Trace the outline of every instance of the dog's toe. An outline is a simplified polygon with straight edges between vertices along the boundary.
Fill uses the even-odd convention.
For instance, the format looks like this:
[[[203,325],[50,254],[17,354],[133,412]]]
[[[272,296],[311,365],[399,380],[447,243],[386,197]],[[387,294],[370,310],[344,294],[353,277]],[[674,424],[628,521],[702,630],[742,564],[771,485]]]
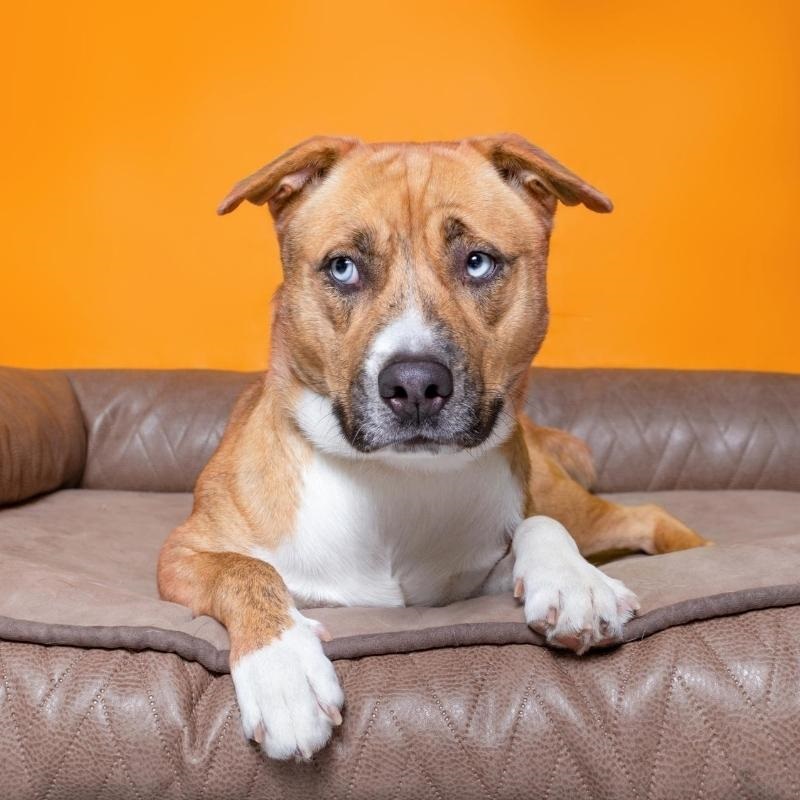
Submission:
[[[559,575],[545,574],[524,579],[524,586],[532,588],[524,594],[524,608],[526,621],[531,628],[545,637],[549,644],[581,654],[599,644],[608,644],[619,639],[624,625],[635,613],[639,606],[636,596],[620,582],[607,576],[587,562]]]

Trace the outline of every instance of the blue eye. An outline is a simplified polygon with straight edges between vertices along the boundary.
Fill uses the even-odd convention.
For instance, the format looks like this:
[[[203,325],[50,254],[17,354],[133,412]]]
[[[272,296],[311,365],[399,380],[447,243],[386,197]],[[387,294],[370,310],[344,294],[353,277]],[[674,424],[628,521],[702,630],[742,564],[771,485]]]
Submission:
[[[357,283],[359,279],[359,275],[358,270],[354,262],[348,257],[341,256],[330,259],[328,266],[328,270],[331,276],[339,283],[345,285],[353,285]]]
[[[496,270],[497,265],[495,259],[487,253],[479,251],[473,251],[467,256],[466,265],[466,271],[470,278],[474,280],[485,280],[491,277]]]

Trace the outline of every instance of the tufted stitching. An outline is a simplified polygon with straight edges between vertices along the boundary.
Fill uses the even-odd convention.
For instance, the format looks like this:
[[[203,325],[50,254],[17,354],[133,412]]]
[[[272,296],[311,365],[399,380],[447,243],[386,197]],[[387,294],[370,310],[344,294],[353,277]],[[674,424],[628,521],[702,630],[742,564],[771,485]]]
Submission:
[[[22,756],[22,762],[29,779],[31,782],[32,771],[29,758],[20,731],[18,720],[12,705],[12,697],[13,695],[9,678],[9,672],[0,653],[0,672],[2,675],[5,698],[5,703],[8,709],[11,720],[11,729],[14,734],[15,742]]]
[[[216,760],[220,749],[229,729],[231,718],[238,708],[232,705],[225,715],[222,727],[214,743],[205,766],[205,771],[200,794],[200,798],[205,798],[211,774],[216,764]],[[240,738],[244,740],[243,734]]]
[[[146,683],[143,683],[143,688],[146,694],[151,711],[154,724],[161,748],[167,757],[173,772],[173,782],[177,783],[182,795],[186,797],[185,790],[180,779],[178,767],[175,762],[173,754],[168,746],[159,720],[159,716],[156,702],[154,698],[154,694]],[[149,662],[145,661],[144,675],[146,679],[150,677],[150,669]]]
[[[389,716],[399,733],[405,745],[409,758],[414,760],[417,767],[425,779],[428,786],[438,800],[443,800],[442,793],[436,785],[430,775],[429,771],[424,768],[420,760],[414,756],[416,756],[413,738],[409,738],[406,732],[400,723],[396,714],[392,709],[388,709]]]
[[[528,408],[537,423],[569,430],[587,441],[598,465],[598,491],[627,491],[684,488],[731,488],[800,489],[800,376],[763,373],[630,370],[534,369]],[[83,483],[86,487],[178,491],[191,489],[198,473],[219,441],[235,397],[254,377],[243,373],[115,371],[87,374],[73,373],[69,376],[87,424],[89,449]]]
[[[757,373],[626,370],[562,370],[534,369],[528,408],[536,423],[564,428],[587,440],[596,460],[599,491],[628,491],[685,488],[761,488],[798,490],[800,480],[800,376]]]
[[[383,700],[383,694],[379,692],[377,697],[376,697],[369,717],[369,721],[359,739],[358,749],[355,755],[353,770],[347,786],[347,791],[345,797],[348,800],[352,795],[354,789],[366,743],[373,726],[376,719]]]
[[[45,707],[47,703],[72,670],[81,660],[85,655],[85,651],[78,650],[76,653],[75,658],[71,660],[65,669],[59,675],[38,705],[38,708],[41,709]]]
[[[714,744],[730,774],[737,788],[740,797],[744,800],[748,800],[747,796],[731,761],[730,757],[721,741],[719,732],[702,706],[696,700],[693,696],[690,688],[684,676],[678,673],[677,680],[691,699],[695,708],[703,723],[710,733],[710,743]]]
[[[72,750],[79,740],[79,732],[104,694],[113,679],[124,665],[124,654],[118,654],[109,666],[108,670],[97,691],[70,738],[70,742],[63,752],[46,786],[43,798],[48,798],[56,786],[56,782]]]
[[[111,716],[103,698],[99,699],[99,706],[101,709],[113,742],[114,750],[117,756],[117,760],[114,764],[119,763],[132,790],[137,798],[141,798],[142,796],[135,784],[133,780],[128,762],[124,759],[119,738],[114,730],[111,719]],[[106,781],[109,779],[107,775]]]
[[[578,681],[564,670],[561,659],[556,658],[553,662],[555,668],[574,692],[582,701],[580,705],[593,717],[598,727],[609,744],[616,760],[628,784],[633,796],[637,799],[639,795],[629,770],[623,758],[622,753],[611,731],[604,722],[602,716],[589,698],[586,693],[581,690]]]
[[[792,752],[785,752],[783,745],[772,735],[764,716],[745,688],[730,668],[719,655],[702,634],[701,629],[694,628],[689,631],[706,651],[710,653],[714,662],[720,667],[720,674],[727,676],[732,684],[742,697],[747,707],[759,724],[761,735],[768,740],[776,751],[782,751],[782,757],[779,761],[780,767],[790,781],[794,795],[798,797],[797,783],[789,771],[787,765],[792,756]]]
[[[504,755],[503,764],[497,786],[497,792],[498,796],[502,789],[512,755],[513,745],[517,734],[518,724],[523,715],[528,703],[533,687],[533,683],[535,679],[535,674],[533,671],[529,676],[528,681],[521,696],[507,740],[507,744]]]
[[[669,674],[669,679],[666,684],[667,690],[663,699],[654,704],[661,708],[661,719],[659,725],[656,741],[656,747],[655,754],[652,761],[646,794],[646,800],[650,800],[656,787],[656,775],[663,752],[663,743],[666,730],[666,725],[670,703],[674,689],[678,668],[674,662]]]
[[[424,688],[429,694],[433,700],[447,728],[450,733],[465,757],[465,762],[468,768],[485,792],[487,796],[492,796],[492,793],[486,784],[481,774],[476,770],[462,739],[457,732],[450,716],[447,712],[436,693],[431,687],[425,677],[424,671],[420,671],[420,679]],[[412,663],[415,663],[415,653],[409,653],[409,657]]]
[[[698,796],[729,799],[738,796],[797,797],[800,767],[790,756],[800,749],[800,729],[793,723],[800,659],[800,608],[788,607],[693,623],[621,646],[600,656],[577,658],[526,645],[469,647],[373,657],[335,663],[347,697],[344,725],[333,744],[305,765],[269,762],[238,733],[238,715],[230,675],[211,675],[199,665],[165,653],[87,650],[0,642],[1,701],[0,760],[17,765],[15,787],[7,786],[8,773],[0,774],[0,796],[25,798],[73,796],[77,785],[85,797],[150,798],[156,784],[163,799],[175,797],[177,770],[185,797],[278,797],[301,800],[323,793],[330,797],[418,796],[451,797],[457,781],[460,799],[537,795],[549,798]],[[58,715],[36,712],[27,734],[14,729],[60,677]],[[642,768],[624,774],[610,754],[609,748]],[[108,742],[91,754],[75,743]],[[153,736],[152,713],[157,713],[160,747]],[[694,736],[687,741],[686,726],[694,726]],[[451,734],[441,731],[443,719]]]

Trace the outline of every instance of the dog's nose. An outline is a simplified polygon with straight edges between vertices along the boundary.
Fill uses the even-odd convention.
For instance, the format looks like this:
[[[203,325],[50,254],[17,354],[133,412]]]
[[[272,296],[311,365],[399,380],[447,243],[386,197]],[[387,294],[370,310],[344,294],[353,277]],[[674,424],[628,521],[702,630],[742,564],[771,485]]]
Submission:
[[[421,422],[438,413],[452,395],[453,387],[452,372],[444,365],[435,361],[399,361],[386,366],[378,375],[378,387],[381,396],[398,418]]]

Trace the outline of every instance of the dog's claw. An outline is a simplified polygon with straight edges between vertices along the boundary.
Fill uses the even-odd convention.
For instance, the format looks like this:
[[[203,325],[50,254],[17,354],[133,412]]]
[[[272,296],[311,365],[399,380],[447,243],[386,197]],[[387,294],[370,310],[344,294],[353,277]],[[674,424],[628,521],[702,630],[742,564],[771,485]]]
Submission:
[[[524,583],[522,579],[518,578],[514,585],[513,595],[515,599],[519,599],[523,597],[524,593]]]
[[[252,737],[254,741],[260,745],[263,743],[265,733],[262,725],[257,725],[255,729]]]
[[[334,727],[339,727],[342,723],[342,718],[341,711],[336,706],[326,705],[322,705],[322,709],[331,721]]]
[[[314,629],[318,638],[323,642],[330,642],[333,638],[331,634],[325,626],[318,622]]]

